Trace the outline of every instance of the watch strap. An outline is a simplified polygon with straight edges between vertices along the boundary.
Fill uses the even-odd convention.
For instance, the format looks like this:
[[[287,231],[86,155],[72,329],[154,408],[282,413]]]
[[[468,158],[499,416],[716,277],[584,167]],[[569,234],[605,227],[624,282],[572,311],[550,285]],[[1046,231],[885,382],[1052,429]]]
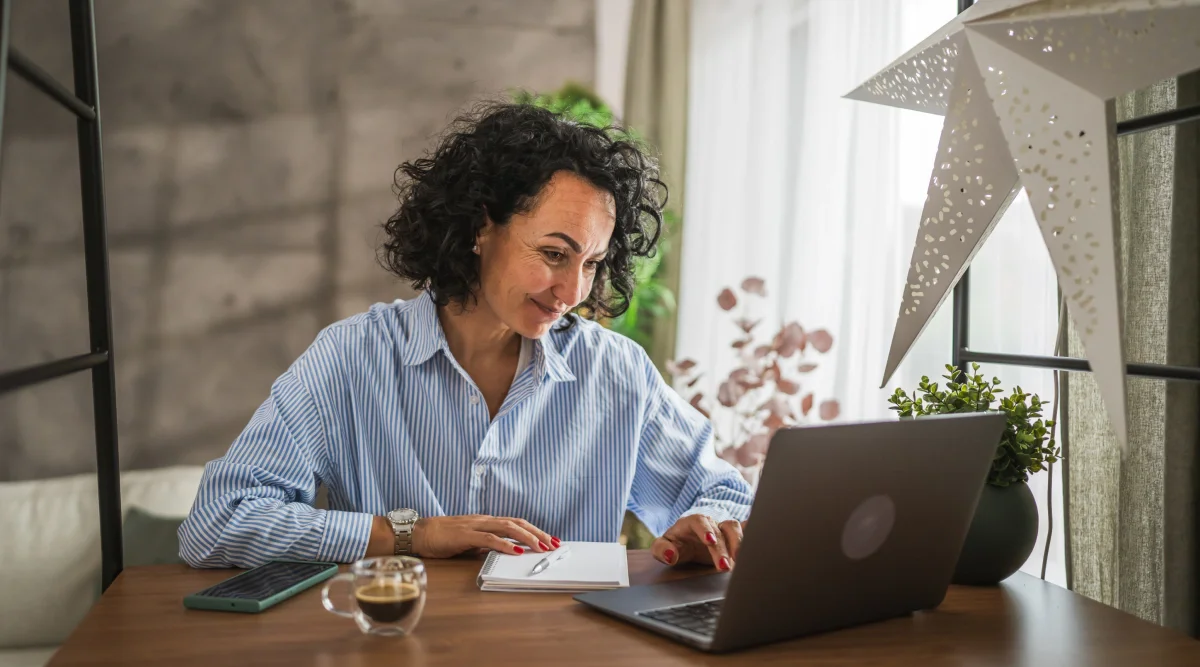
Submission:
[[[416,522],[400,522],[392,521],[389,516],[389,521],[392,527],[394,536],[394,555],[412,555],[412,532]]]
[[[395,538],[394,547],[394,555],[411,555],[412,548],[411,531],[411,526],[408,526],[408,530],[405,530],[403,525],[397,524],[393,526]]]

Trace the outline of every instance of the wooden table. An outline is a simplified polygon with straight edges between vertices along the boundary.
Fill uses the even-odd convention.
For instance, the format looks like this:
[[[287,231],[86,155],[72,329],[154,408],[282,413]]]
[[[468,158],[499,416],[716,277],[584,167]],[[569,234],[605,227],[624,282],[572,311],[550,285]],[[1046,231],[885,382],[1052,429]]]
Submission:
[[[183,566],[136,567],[125,570],[56,655],[51,665],[318,665],[517,665],[554,667],[560,665],[798,665],[1200,665],[1200,642],[1138,619],[1021,573],[996,588],[953,588],[939,609],[889,621],[724,655],[707,655],[599,614],[560,594],[481,593],[473,583],[481,561],[465,559],[427,562],[429,596],[424,615],[414,635],[404,639],[368,637],[360,634],[352,621],[331,615],[321,607],[318,588],[313,588],[259,615],[185,610],[180,599],[231,575],[229,571],[196,571]],[[631,582],[648,583],[710,571],[698,568],[670,570],[654,562],[647,552],[629,553]]]

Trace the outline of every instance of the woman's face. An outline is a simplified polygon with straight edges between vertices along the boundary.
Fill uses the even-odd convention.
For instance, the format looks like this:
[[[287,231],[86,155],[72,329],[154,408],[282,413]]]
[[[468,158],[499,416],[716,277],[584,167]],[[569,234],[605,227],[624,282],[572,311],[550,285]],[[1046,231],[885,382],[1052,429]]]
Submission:
[[[540,338],[562,316],[585,300],[590,293],[600,264],[604,259],[615,224],[615,205],[610,194],[571,172],[560,171],[553,176],[539,195],[532,210],[524,214],[514,214],[507,225],[497,225],[489,221],[478,237],[481,284],[478,296],[481,304],[489,308],[503,324],[528,338]]]

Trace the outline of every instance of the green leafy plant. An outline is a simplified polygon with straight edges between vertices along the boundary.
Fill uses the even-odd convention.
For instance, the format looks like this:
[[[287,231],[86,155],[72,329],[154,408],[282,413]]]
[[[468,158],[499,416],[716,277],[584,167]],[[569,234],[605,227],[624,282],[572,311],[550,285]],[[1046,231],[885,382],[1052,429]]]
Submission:
[[[679,217],[669,209],[663,211],[664,231],[656,253],[652,256],[638,259],[634,266],[635,286],[625,313],[602,322],[606,327],[630,338],[649,351],[653,333],[651,326],[654,319],[668,316],[677,307],[674,293],[665,285],[662,267],[662,259],[669,247],[666,230],[678,224]]]
[[[602,325],[633,340],[649,352],[652,339],[652,321],[667,316],[676,309],[675,294],[666,286],[662,260],[663,256],[669,250],[667,242],[668,230],[679,224],[679,216],[669,209],[663,212],[664,228],[657,252],[652,256],[638,259],[634,264],[635,284],[627,311],[618,317],[599,320]],[[569,82],[557,91],[550,93],[534,93],[526,91],[514,91],[511,96],[515,102],[544,108],[579,123],[601,128],[613,128],[615,120],[612,110],[602,99],[583,84]],[[609,129],[611,136],[641,145],[645,143],[634,129],[617,130]]]
[[[514,91],[511,95],[514,102],[521,104],[529,104],[550,110],[555,113],[566,117],[578,123],[601,128],[608,128],[614,125],[615,117],[610,107],[597,95],[587,87],[576,82],[568,82],[557,91],[550,93],[536,93],[522,90]],[[620,133],[622,137],[634,137],[634,132]]]
[[[944,390],[924,375],[911,399],[900,387],[887,400],[903,419],[940,414],[997,411],[1007,414],[1007,426],[999,445],[986,483],[999,487],[1027,482],[1030,473],[1036,473],[1062,458],[1050,433],[1055,421],[1042,418],[1043,401],[1036,395],[1027,394],[1017,385],[1008,396],[1000,396],[1003,391],[999,377],[987,382],[979,372],[980,365],[972,364],[973,374],[968,375],[952,365],[946,365],[947,375],[941,376],[947,381]]]

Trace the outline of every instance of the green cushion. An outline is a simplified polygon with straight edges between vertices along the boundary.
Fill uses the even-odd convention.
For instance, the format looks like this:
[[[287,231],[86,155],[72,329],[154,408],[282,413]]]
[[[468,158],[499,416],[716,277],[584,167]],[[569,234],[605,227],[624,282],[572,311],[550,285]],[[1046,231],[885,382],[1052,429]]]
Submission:
[[[183,517],[164,517],[147,512],[135,506],[128,510],[123,525],[124,563],[126,567],[142,565],[167,564],[181,563],[177,532],[184,519]]]

